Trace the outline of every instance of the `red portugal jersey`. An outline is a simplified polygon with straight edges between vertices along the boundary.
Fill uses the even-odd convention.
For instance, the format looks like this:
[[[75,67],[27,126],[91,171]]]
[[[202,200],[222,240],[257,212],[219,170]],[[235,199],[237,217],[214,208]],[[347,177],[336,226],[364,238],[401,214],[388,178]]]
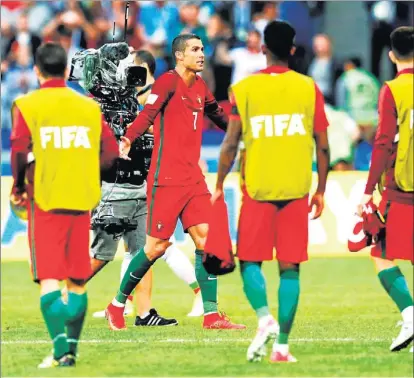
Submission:
[[[228,120],[222,109],[218,104],[201,77],[197,76],[193,85],[189,88],[175,70],[171,70],[159,77],[154,84],[143,110],[130,127],[125,135],[131,142],[144,132],[149,126],[154,125],[154,146],[148,178],[149,185],[164,186],[182,186],[193,185],[204,179],[204,177],[198,164],[200,157],[204,112],[221,128],[226,129]]]

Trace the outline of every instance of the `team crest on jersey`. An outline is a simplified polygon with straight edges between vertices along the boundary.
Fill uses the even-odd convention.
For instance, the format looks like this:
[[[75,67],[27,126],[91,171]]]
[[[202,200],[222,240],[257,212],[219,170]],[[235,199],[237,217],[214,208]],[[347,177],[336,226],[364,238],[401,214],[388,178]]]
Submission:
[[[157,224],[156,228],[157,226],[157,231],[160,232],[164,227],[162,223],[160,222],[162,221],[158,221]]]
[[[197,102],[201,105],[202,104],[202,100],[201,96],[197,95]]]

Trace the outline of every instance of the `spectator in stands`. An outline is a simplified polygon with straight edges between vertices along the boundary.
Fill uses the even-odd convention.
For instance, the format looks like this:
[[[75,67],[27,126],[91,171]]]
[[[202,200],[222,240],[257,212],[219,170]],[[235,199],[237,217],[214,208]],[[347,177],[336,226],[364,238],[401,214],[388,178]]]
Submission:
[[[210,43],[212,47],[212,55],[210,61],[213,77],[213,85],[209,87],[212,90],[217,101],[228,100],[228,89],[231,83],[231,77],[233,68],[233,64],[229,51],[242,45],[240,43],[234,35],[230,22],[230,15],[228,9],[223,9],[211,17],[208,27],[207,32]]]
[[[357,57],[353,57],[346,60],[344,64],[344,72],[338,80],[336,86],[336,99],[337,107],[348,113],[357,123],[361,130],[362,139],[371,142],[375,133],[378,117],[378,112],[377,110],[380,85],[376,77],[361,67],[361,60]]]
[[[274,20],[279,17],[278,3],[274,1],[266,1],[259,5],[259,10],[261,7],[261,10],[253,15],[253,27],[260,32],[260,34],[263,38],[263,33],[266,26],[269,22]]]
[[[326,34],[319,34],[314,37],[313,42],[313,50],[315,55],[309,66],[308,75],[312,77],[325,97],[325,101],[331,104],[335,104],[334,93],[334,89],[336,81],[342,73],[341,69],[333,55],[331,40]]]
[[[11,127],[11,112],[10,112],[13,101],[19,96],[25,94],[38,87],[38,81],[33,69],[33,61],[30,47],[22,44],[23,45],[16,45],[15,56],[15,61],[11,63],[7,73],[4,78],[2,88],[2,96],[1,100],[2,112],[2,127]]]
[[[357,124],[346,112],[336,109],[329,105],[325,105],[325,112],[329,121],[328,136],[329,145],[332,146],[330,160],[330,169],[337,171],[345,171],[352,170],[353,168],[354,148],[360,137],[360,132]]]
[[[71,42],[73,49],[78,50],[82,48],[95,47],[98,36],[98,32],[93,23],[87,20],[84,10],[82,8],[80,3],[75,0],[68,0],[65,10],[59,14],[47,24],[43,31],[43,38],[47,40],[57,40],[59,32],[63,27],[71,31],[72,37]]]
[[[10,42],[13,37],[13,32],[11,26],[7,20],[2,18],[1,23],[0,30],[1,34],[0,43],[1,48],[0,53],[2,58],[1,61],[1,73],[3,79],[3,75],[7,72],[9,65],[6,52],[10,44]],[[2,10],[3,12],[3,7]]]
[[[177,6],[171,2],[161,1],[154,1],[152,2],[140,2],[140,8],[138,14],[138,25],[141,25],[142,31],[142,35],[144,42],[144,46],[140,47],[151,51],[156,60],[156,67],[157,69],[154,75],[156,79],[167,67],[165,60],[167,57],[171,62],[171,52],[167,50],[167,46],[171,46],[172,40],[176,36],[175,31],[179,22],[179,14]]]
[[[180,17],[180,23],[178,26],[177,33],[171,36],[174,38],[178,34],[195,34],[200,37],[203,43],[204,47],[204,52],[207,57],[211,56],[211,50],[208,39],[207,34],[206,28],[199,21],[199,14],[200,8],[195,2],[191,1],[185,3],[181,6],[179,11]]]
[[[14,60],[13,53],[16,49],[16,45],[21,46],[26,46],[29,48],[31,55],[31,61],[34,61],[35,53],[37,49],[41,44],[41,40],[38,36],[34,34],[29,31],[28,17],[27,13],[23,12],[17,17],[16,26],[16,30],[14,36],[10,40],[5,52],[5,56],[6,56],[8,60]],[[9,58],[9,53],[11,55]]]
[[[384,47],[388,50],[391,48],[390,41],[390,34],[395,27],[411,24],[414,16],[414,7],[412,3],[407,1],[365,1],[365,5],[369,13],[372,25],[371,26],[371,71],[379,80],[380,76],[380,69]],[[387,78],[391,78],[395,75],[396,71],[395,65],[388,59],[386,59],[390,66],[391,71]]]
[[[246,41],[248,31],[251,27],[251,17],[252,15],[251,2],[246,0],[237,0],[233,7],[233,15],[234,31],[237,38],[242,41]]]
[[[231,83],[235,83],[249,75],[254,73],[262,69],[266,68],[266,58],[261,49],[261,35],[259,31],[255,30],[250,30],[247,37],[246,47],[241,47],[233,49],[226,55],[222,51],[221,58],[222,62],[233,65],[233,70]]]

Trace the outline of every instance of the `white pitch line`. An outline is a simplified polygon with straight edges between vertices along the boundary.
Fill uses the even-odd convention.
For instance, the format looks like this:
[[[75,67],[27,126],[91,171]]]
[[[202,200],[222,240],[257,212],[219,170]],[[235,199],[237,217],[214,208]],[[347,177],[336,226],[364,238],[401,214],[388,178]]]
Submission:
[[[209,338],[200,339],[166,338],[168,339],[141,340],[143,339],[101,339],[81,340],[80,343],[95,344],[118,343],[132,344],[151,343],[180,343],[184,344],[189,343],[233,343],[238,342],[242,343],[251,341],[253,339],[247,338],[222,338],[208,339]],[[376,338],[370,339],[340,338],[299,338],[290,340],[293,342],[346,342],[366,343],[377,342],[383,342],[390,341],[387,339]],[[42,344],[50,344],[51,340],[12,340],[8,341],[1,341],[1,345]]]

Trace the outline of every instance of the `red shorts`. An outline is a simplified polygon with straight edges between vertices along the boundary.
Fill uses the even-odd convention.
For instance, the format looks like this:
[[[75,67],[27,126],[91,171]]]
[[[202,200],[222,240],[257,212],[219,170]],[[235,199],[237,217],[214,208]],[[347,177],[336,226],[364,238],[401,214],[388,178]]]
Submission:
[[[31,265],[33,280],[36,282],[46,279],[64,280],[70,278],[79,280],[88,278],[92,272],[89,254],[89,243],[90,213],[66,213],[46,212],[42,210],[33,202],[28,205],[29,227],[28,232],[30,249]]]
[[[397,259],[410,261],[414,264],[414,206],[390,201],[384,198],[379,205],[379,211],[386,217],[386,236],[384,241],[379,243],[372,247],[371,251],[371,255],[389,260]]]
[[[253,261],[258,262],[272,260],[274,256],[273,249],[276,248],[276,258],[278,261],[291,263],[300,263],[308,260],[308,255],[307,251],[308,243],[308,196],[303,198],[289,201],[267,202],[261,202],[251,199],[246,193],[243,198],[239,221],[238,236],[238,247],[237,255],[240,260],[245,261]]]
[[[178,218],[180,218],[185,232],[192,226],[209,222],[211,208],[210,193],[204,180],[197,184],[189,186],[158,186],[148,185],[147,194],[147,204],[148,208],[147,225],[147,234],[153,237],[166,240],[172,236],[176,227]]]

